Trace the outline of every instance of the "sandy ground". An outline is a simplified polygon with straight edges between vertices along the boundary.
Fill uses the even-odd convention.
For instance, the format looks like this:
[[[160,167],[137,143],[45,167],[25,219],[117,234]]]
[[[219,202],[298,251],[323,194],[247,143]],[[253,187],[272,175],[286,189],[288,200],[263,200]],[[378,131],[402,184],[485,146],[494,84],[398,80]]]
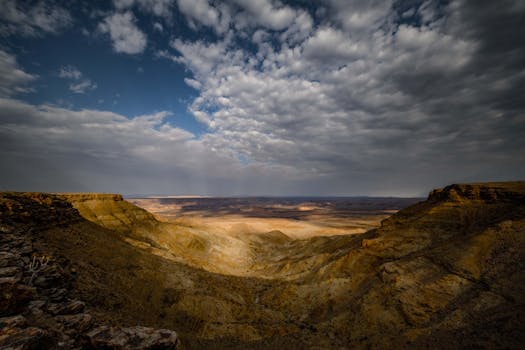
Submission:
[[[169,220],[183,225],[187,225],[209,231],[224,231],[236,234],[257,234],[275,231],[279,231],[294,239],[305,239],[317,236],[326,236],[362,233],[372,228],[379,226],[380,222],[386,216],[374,216],[369,218],[357,219],[339,219],[334,218],[331,222],[316,220],[298,220],[279,218],[253,218],[236,215],[227,215],[219,217],[211,217],[195,215],[184,218],[172,219],[159,217],[160,219]]]
[[[381,221],[398,210],[384,210],[379,213],[372,211],[368,213],[365,211],[359,214],[342,216],[340,212],[332,213],[326,210],[320,212],[318,207],[310,205],[286,206],[290,217],[257,217],[254,213],[260,213],[269,208],[241,208],[242,214],[231,214],[226,211],[209,209],[205,210],[183,211],[183,205],[175,203],[162,203],[155,199],[127,199],[132,203],[141,207],[154,214],[160,221],[171,222],[217,234],[260,234],[278,230],[293,239],[306,239],[316,236],[329,236],[362,233],[379,226]],[[285,206],[278,204],[273,207],[281,209]],[[266,216],[271,216],[271,212],[265,213]],[[192,205],[197,204],[192,201]],[[295,214],[300,214],[299,218]]]

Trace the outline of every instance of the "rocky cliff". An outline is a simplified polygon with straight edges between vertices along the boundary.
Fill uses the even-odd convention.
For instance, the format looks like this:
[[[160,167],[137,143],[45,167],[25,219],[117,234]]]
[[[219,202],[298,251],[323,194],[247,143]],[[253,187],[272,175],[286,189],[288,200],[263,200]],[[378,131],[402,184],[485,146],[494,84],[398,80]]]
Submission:
[[[128,327],[113,326],[113,322],[105,322],[83,301],[79,299],[74,290],[77,271],[67,258],[48,245],[43,235],[46,230],[59,229],[70,234],[67,239],[74,241],[78,238],[71,227],[90,226],[63,197],[39,193],[0,193],[0,349],[175,349],[179,348],[179,340],[175,331],[136,326]],[[95,196],[84,196],[86,200],[93,201]],[[98,196],[103,200],[107,202],[107,196]]]
[[[0,302],[1,320],[0,344],[42,344],[48,348],[127,348],[131,339],[141,339],[138,348],[165,341],[164,346],[174,346],[180,340],[187,349],[349,348],[354,349],[428,348],[459,349],[522,349],[525,339],[525,182],[454,185],[431,192],[427,200],[405,209],[385,220],[380,228],[360,235],[315,238],[310,240],[273,242],[267,250],[263,238],[247,242],[253,261],[244,275],[217,274],[205,260],[208,255],[214,264],[221,264],[220,243],[232,248],[230,240],[218,239],[212,245],[203,234],[196,242],[188,228],[164,226],[151,216],[114,195],[59,195],[4,193],[0,196],[1,244],[0,266],[2,298]]]
[[[79,212],[81,216],[88,220],[110,229],[121,231],[130,231],[139,227],[150,227],[155,225],[156,221],[153,215],[146,211],[124,200],[120,194],[105,194],[83,193],[58,194],[72,205]]]
[[[346,300],[353,305],[339,317],[346,320],[335,327],[340,333],[348,336],[348,343],[361,344],[360,339],[368,339],[366,344],[381,348],[392,346],[411,348],[445,347],[449,349],[482,348],[520,348],[525,342],[525,241],[525,182],[453,185],[431,192],[427,200],[399,212],[383,222],[382,227],[373,232],[374,237],[363,239],[359,250],[350,249],[347,255],[324,267],[318,278],[331,278],[343,275],[348,277],[347,291],[352,297]]]

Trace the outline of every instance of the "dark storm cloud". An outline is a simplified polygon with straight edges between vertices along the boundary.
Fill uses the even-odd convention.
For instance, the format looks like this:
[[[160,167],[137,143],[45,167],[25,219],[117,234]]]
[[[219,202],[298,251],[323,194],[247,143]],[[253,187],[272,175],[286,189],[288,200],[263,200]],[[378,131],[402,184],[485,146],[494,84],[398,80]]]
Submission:
[[[519,151],[525,148],[525,140],[523,136],[525,128],[525,96],[522,91],[525,84],[525,7],[517,1],[494,2],[490,1],[467,1],[453,3],[440,29],[443,33],[472,44],[475,48],[466,64],[457,70],[433,69],[422,62],[414,62],[392,73],[392,80],[396,87],[410,96],[413,102],[419,104],[428,115],[433,116],[430,125],[434,124],[438,129],[431,132],[433,136],[458,134],[446,144],[444,149],[455,153],[459,161],[463,158],[474,158],[484,153],[493,152],[495,158],[505,157],[522,161]],[[523,170],[516,166],[515,177],[523,176]],[[439,157],[437,150],[444,148],[433,147],[434,153]]]

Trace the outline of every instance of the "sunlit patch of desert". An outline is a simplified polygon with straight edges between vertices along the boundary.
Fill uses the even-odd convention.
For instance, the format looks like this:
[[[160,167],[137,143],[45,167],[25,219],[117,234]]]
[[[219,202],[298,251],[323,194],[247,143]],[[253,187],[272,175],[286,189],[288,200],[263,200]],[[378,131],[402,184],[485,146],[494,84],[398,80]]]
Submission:
[[[332,242],[343,241],[357,234],[363,233],[380,226],[381,221],[394,213],[399,209],[415,202],[418,199],[370,198],[311,198],[307,199],[295,198],[138,198],[129,201],[155,215],[162,224],[153,230],[149,229],[137,234],[138,241],[133,243],[133,238],[129,238],[129,243],[142,247],[145,236],[156,242],[157,247],[151,247],[151,252],[172,260],[185,263],[211,272],[237,276],[267,278],[272,279],[276,278],[289,279],[308,272],[312,264],[319,264],[318,259],[328,259],[323,252],[327,242],[324,238],[333,237]]]
[[[161,221],[174,223],[219,234],[231,235],[246,234],[261,234],[273,231],[279,231],[292,239],[306,239],[318,236],[329,236],[362,233],[379,226],[381,221],[396,212],[402,204],[393,202],[386,204],[379,204],[377,208],[372,209],[362,208],[356,211],[350,211],[341,216],[341,208],[335,209],[326,205],[322,206],[309,202],[285,205],[280,203],[259,205],[241,203],[232,210],[232,206],[227,204],[221,205],[219,200],[209,203],[210,199],[178,200],[170,200],[155,198],[128,200],[154,214]]]

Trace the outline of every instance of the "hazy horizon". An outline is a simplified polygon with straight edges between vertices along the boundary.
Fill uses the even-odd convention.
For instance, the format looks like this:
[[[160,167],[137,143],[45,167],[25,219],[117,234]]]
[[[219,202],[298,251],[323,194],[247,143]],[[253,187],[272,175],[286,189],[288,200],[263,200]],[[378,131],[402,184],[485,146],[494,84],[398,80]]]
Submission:
[[[217,196],[219,195],[208,195],[204,196],[200,195],[176,195],[154,194],[121,194],[125,198],[129,198],[160,199],[208,199],[223,198],[234,199],[238,198],[240,199],[261,198],[278,199],[282,198],[297,199],[333,199],[370,198],[372,199],[377,198],[424,198],[425,196],[404,197],[394,196],[377,196],[355,195],[330,196],[320,195],[310,195],[306,194],[302,195],[266,195],[262,194],[246,195],[240,194]]]
[[[247,0],[118,0],[99,2],[41,0],[35,1],[5,0],[0,16],[0,189],[20,191],[188,194],[204,196],[362,196],[425,197],[430,190],[455,183],[525,180],[525,73],[525,6],[523,1],[423,0],[346,1]]]

